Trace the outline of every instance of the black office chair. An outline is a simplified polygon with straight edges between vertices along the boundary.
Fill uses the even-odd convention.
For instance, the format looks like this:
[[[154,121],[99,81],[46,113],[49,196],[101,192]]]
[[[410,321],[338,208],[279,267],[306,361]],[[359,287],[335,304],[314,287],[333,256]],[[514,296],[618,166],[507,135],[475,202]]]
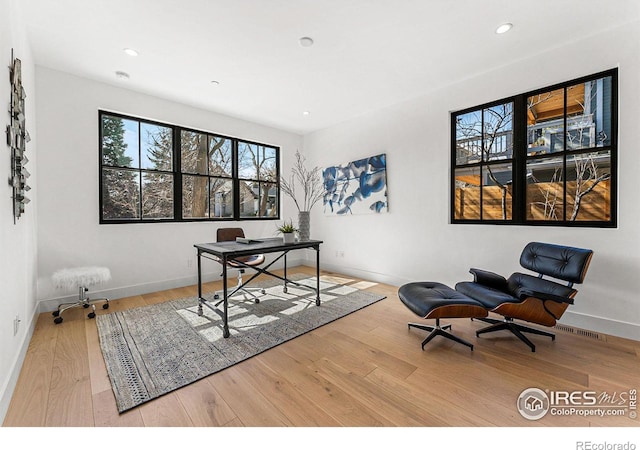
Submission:
[[[233,260],[227,262],[227,267],[238,270],[237,284],[234,288],[228,289],[228,292],[236,293],[243,293],[252,297],[259,304],[259,298],[254,292],[259,292],[264,295],[266,291],[262,288],[251,288],[243,286],[243,282],[242,275],[245,271],[245,267]],[[237,237],[246,237],[242,228],[219,228],[217,231],[217,242],[230,241],[235,241]],[[264,254],[256,254],[235,259],[248,266],[258,266],[264,263],[265,259]],[[222,299],[223,291],[215,291],[214,299]]]
[[[503,321],[487,317],[477,319],[493,324],[476,332],[478,337],[482,334],[502,330],[508,330],[529,346],[534,353],[535,345],[522,333],[528,333],[551,337],[555,341],[555,334],[533,328],[514,322],[515,319],[551,327],[555,325],[569,305],[573,304],[577,290],[573,288],[574,283],[582,283],[593,254],[592,250],[545,243],[533,242],[526,245],[520,257],[520,264],[523,268],[536,272],[537,276],[515,272],[507,279],[495,273],[473,268],[469,270],[474,276],[474,282],[460,282],[454,287],[457,291],[478,301],[490,311],[503,316]],[[550,277],[555,280],[543,279],[543,275]],[[563,280],[566,284],[557,281]]]

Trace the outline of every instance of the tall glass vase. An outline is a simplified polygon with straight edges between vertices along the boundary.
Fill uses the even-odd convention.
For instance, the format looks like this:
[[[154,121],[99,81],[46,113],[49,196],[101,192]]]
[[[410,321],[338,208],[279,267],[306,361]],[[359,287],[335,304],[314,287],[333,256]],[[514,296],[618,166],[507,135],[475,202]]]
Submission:
[[[299,236],[301,241],[306,241],[310,239],[310,211],[299,211],[298,218],[298,222]]]

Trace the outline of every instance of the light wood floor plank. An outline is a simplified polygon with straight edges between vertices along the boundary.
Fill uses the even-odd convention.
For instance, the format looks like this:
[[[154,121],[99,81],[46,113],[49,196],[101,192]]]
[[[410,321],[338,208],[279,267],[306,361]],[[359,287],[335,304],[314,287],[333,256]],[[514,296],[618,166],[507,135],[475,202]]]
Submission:
[[[61,325],[65,327],[59,330],[52,370],[50,391],[45,426],[93,426],[94,424],[89,362],[84,320],[70,320],[70,313]],[[84,308],[75,308],[76,313]],[[82,311],[82,317],[86,311]]]
[[[175,393],[175,391],[148,402],[138,407],[143,423],[145,427],[187,427],[194,426],[194,424]]]
[[[288,381],[282,379],[279,373],[287,368],[282,368],[277,372],[272,370],[262,362],[262,358],[258,356],[247,361],[243,366],[255,386],[290,422],[294,426],[312,427],[323,426],[339,426],[340,424],[329,415],[319,408],[299,390]]]
[[[231,408],[245,426],[274,427],[293,425],[288,418],[277,409],[270,402],[251,381],[250,377],[246,371],[246,365],[239,364],[212,376],[210,381],[223,399]]]
[[[224,426],[237,419],[237,416],[211,383],[211,377],[207,377],[183,388],[175,392],[177,397],[189,416],[194,425],[199,427],[214,426]]]
[[[36,329],[30,342],[25,358],[3,426],[33,426],[40,427],[44,426],[46,420],[53,364],[57,342],[58,330],[54,323],[51,315],[41,314],[37,319]]]

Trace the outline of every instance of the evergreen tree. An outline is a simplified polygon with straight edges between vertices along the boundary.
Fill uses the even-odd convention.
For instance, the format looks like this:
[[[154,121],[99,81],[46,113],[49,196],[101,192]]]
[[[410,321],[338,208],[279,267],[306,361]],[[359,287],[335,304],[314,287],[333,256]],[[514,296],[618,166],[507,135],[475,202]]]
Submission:
[[[173,218],[173,188],[174,178],[172,173],[156,172],[149,172],[143,171],[143,193],[142,210],[143,218]],[[146,134],[144,138],[145,145],[143,148],[151,165],[150,169],[171,172],[173,155],[173,138],[171,128],[153,126],[149,129],[145,125],[142,132]]]
[[[140,175],[136,172],[128,170],[116,169],[115,167],[130,167],[133,159],[126,155],[127,145],[124,141],[124,124],[122,119],[116,117],[104,115],[102,119],[102,152],[103,166],[115,166],[113,169],[103,167],[103,219],[110,220],[124,218],[139,218],[139,198],[140,192],[137,179]]]

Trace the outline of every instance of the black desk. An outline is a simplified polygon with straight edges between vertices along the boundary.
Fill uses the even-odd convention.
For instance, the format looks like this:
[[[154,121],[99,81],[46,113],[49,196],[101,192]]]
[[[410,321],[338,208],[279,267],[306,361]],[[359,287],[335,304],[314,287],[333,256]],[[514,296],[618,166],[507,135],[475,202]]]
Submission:
[[[202,307],[206,306],[219,314],[216,307],[219,303],[223,303],[223,335],[226,339],[230,335],[228,325],[228,298],[234,294],[237,289],[229,293],[227,283],[227,265],[230,260],[244,268],[251,268],[257,272],[244,283],[244,287],[260,274],[266,274],[284,281],[283,290],[287,293],[287,283],[313,290],[316,294],[316,305],[320,306],[320,245],[323,241],[311,240],[296,242],[288,244],[283,243],[283,238],[262,238],[248,244],[240,243],[233,241],[198,244],[193,245],[197,249],[198,293],[198,314],[202,316]],[[287,269],[286,256],[291,250],[313,248],[316,252],[316,289],[300,284],[287,278]],[[213,255],[222,266],[223,298],[214,306],[209,305],[208,301],[202,297],[201,258],[215,259],[206,255]],[[256,266],[249,266],[235,258],[257,254],[274,253],[281,253],[278,257],[263,268]],[[284,273],[283,277],[268,271],[271,266],[282,258],[284,259]]]

